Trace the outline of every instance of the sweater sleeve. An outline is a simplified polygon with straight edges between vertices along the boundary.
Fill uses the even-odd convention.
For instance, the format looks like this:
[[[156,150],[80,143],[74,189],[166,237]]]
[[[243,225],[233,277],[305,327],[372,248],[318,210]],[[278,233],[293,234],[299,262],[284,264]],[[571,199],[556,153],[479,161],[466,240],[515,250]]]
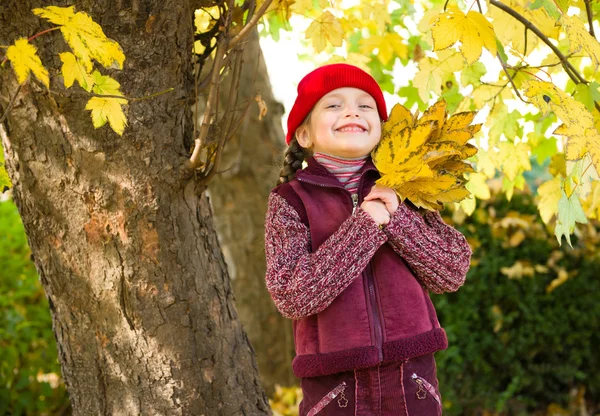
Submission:
[[[426,288],[435,293],[451,292],[455,291],[464,284],[467,272],[469,268],[472,251],[465,238],[460,232],[444,222],[438,212],[429,212],[422,216],[403,202],[392,216],[389,223],[384,230],[388,237],[388,241],[393,248],[408,264],[417,277]]]
[[[365,211],[359,208],[312,254],[310,247],[310,235],[309,230],[293,207],[280,195],[272,193],[269,198],[265,227],[266,279],[266,286],[278,310],[287,318],[300,319],[323,310],[359,276],[377,250],[387,239],[385,234]]]

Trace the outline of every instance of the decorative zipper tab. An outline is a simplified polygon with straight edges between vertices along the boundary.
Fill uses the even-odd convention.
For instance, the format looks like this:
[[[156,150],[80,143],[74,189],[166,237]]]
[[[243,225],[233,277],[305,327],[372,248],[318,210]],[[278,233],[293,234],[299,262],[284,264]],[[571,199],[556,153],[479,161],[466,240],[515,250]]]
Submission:
[[[418,384],[419,388],[416,393],[418,399],[422,400],[426,398],[427,391],[433,397],[441,406],[441,401],[433,385],[431,385],[428,381],[414,373],[413,373],[411,377],[414,381]]]
[[[328,393],[308,412],[307,416],[313,416],[317,414],[327,405],[332,401],[339,395],[338,404],[341,408],[347,407],[348,401],[345,396],[344,393],[346,386],[346,382],[342,382],[336,387]]]
[[[352,215],[355,212],[358,205],[358,194],[356,193],[352,194],[351,195],[353,206]]]

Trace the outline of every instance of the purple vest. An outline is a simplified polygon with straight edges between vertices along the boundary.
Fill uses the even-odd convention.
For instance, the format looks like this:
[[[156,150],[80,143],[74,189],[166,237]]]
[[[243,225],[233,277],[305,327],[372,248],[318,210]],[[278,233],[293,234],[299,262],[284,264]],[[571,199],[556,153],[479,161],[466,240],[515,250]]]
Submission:
[[[386,242],[377,251],[363,272],[322,312],[293,322],[296,355],[292,364],[295,375],[300,378],[313,377],[375,366],[382,362],[396,362],[447,348],[446,334],[439,324],[436,313],[427,291],[416,279],[404,261]],[[298,172],[297,178],[275,189],[298,213],[310,231],[312,251],[316,250],[352,214],[353,202],[350,194],[334,176],[311,157],[308,161],[308,167]],[[358,206],[368,193],[379,175],[369,159],[361,169]]]

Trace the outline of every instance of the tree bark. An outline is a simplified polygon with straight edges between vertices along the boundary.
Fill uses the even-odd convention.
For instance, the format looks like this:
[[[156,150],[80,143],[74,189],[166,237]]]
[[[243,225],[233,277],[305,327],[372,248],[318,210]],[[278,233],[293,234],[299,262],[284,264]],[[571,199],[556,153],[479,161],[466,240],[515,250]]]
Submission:
[[[89,112],[84,110],[87,98],[71,98],[51,93],[31,81],[24,84],[7,119],[0,127],[7,168],[13,184],[13,197],[21,215],[39,276],[50,303],[61,366],[75,415],[143,414],[148,415],[269,415],[267,399],[260,385],[253,351],[239,321],[225,264],[214,229],[210,205],[193,179],[180,174],[191,144],[192,118],[188,102],[194,93],[191,61],[193,12],[186,1],[164,0],[96,0],[76,2],[76,10],[88,12],[110,38],[118,40],[127,56],[123,71],[100,70],[118,79],[126,96],[142,96],[175,87],[175,91],[148,100],[130,102],[127,108],[128,127],[121,138],[105,126],[94,131]],[[45,2],[9,0],[0,10],[0,44],[8,45],[20,36],[30,36],[50,26],[31,13],[32,8],[46,6]],[[60,69],[58,53],[68,49],[56,30],[34,40],[46,67]],[[18,87],[12,69],[5,66],[0,73],[0,102],[3,109]],[[51,90],[63,90],[62,84],[55,75],[51,81]],[[65,1],[56,1],[54,6],[70,5]]]
[[[275,384],[290,385],[298,382],[291,370],[294,349],[291,321],[282,317],[275,307],[265,286],[264,223],[268,196],[277,181],[285,145],[281,121],[284,110],[282,105],[274,99],[264,59],[260,48],[258,32],[254,30],[244,48],[244,64],[239,84],[240,102],[250,102],[248,112],[236,134],[226,146],[221,165],[221,173],[213,178],[209,185],[210,200],[214,211],[215,225],[231,278],[237,307],[244,327],[256,352],[262,383],[270,397],[273,393]],[[259,121],[259,109],[254,97],[259,93],[268,107],[267,115]],[[227,99],[230,79],[226,78],[222,86],[220,103]]]

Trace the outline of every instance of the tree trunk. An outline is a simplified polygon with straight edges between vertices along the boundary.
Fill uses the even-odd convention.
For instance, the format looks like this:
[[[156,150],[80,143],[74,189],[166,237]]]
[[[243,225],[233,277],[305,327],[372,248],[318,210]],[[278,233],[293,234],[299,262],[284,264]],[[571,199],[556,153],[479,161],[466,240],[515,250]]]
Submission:
[[[264,59],[260,47],[258,34],[255,30],[249,38],[244,50],[244,65],[239,85],[240,102],[250,101],[250,108],[241,126],[226,148],[221,167],[222,173],[216,176],[209,185],[211,203],[215,213],[214,218],[217,231],[231,278],[237,307],[240,312],[240,319],[256,351],[261,380],[269,396],[274,392],[274,384],[289,385],[298,382],[291,370],[294,349],[291,321],[282,317],[275,307],[266,288],[265,281],[264,224],[268,196],[278,177],[285,145],[281,121],[284,110],[282,105],[274,99]],[[267,115],[260,120],[258,106],[254,98],[258,92],[268,107]],[[226,79],[222,88],[220,102],[227,100],[230,79]]]
[[[126,96],[138,97],[175,87],[173,92],[143,101],[130,101],[127,111],[129,125],[121,138],[106,126],[94,131],[89,112],[84,110],[86,98],[69,98],[49,92],[30,81],[24,84],[7,119],[0,127],[8,171],[13,183],[13,196],[22,218],[38,272],[49,301],[63,374],[75,415],[143,414],[148,415],[269,415],[267,399],[260,385],[253,350],[239,322],[229,280],[214,228],[209,203],[194,181],[180,174],[180,168],[188,157],[192,128],[188,99],[194,95],[191,61],[193,11],[187,1],[163,0],[98,0],[77,2],[76,9],[88,12],[109,37],[119,41],[127,57],[123,71],[100,71],[116,78]],[[0,44],[9,45],[19,36],[31,36],[49,26],[31,13],[31,8],[46,6],[45,2],[9,0],[0,10]],[[58,31],[35,38],[43,61],[48,68],[60,69],[57,53],[67,49]],[[4,67],[0,73],[2,105],[18,90],[12,69]],[[51,90],[63,90],[57,77],[51,78]],[[65,6],[67,2],[58,0],[54,5]]]

